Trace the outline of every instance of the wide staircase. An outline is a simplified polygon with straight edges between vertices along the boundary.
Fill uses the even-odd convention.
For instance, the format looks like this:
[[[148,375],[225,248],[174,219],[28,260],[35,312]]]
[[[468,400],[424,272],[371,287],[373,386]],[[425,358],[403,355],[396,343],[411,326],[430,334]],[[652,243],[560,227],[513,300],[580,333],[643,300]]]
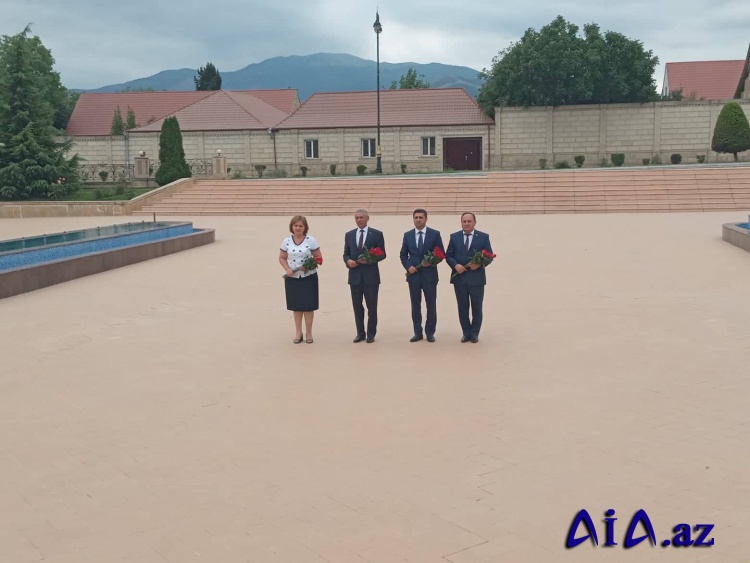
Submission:
[[[291,213],[310,215],[348,215],[361,206],[376,214],[411,214],[415,207],[425,207],[432,214],[452,214],[468,210],[483,214],[599,213],[610,212],[680,212],[750,210],[750,165],[673,166],[653,167],[421,175],[235,180],[197,180],[191,187],[133,211],[134,215],[287,215]]]

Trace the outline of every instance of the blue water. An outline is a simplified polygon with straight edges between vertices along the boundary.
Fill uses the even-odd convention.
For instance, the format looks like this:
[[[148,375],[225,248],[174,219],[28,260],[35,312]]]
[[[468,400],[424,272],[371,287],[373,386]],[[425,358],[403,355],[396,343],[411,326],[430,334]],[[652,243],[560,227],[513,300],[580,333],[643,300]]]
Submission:
[[[91,239],[126,233],[147,231],[165,227],[175,223],[163,222],[143,222],[129,223],[58,233],[0,241],[0,254],[13,251],[74,241]]]
[[[750,230],[749,225],[749,223],[745,222],[747,223],[740,223],[735,225],[738,226],[738,227]]]
[[[173,224],[165,223],[160,224],[160,228],[153,229],[154,223],[147,223],[153,230],[125,233],[121,235],[114,235],[75,242],[64,243],[50,246],[0,254],[0,271],[9,270],[109,250],[190,234],[197,231],[190,223]]]

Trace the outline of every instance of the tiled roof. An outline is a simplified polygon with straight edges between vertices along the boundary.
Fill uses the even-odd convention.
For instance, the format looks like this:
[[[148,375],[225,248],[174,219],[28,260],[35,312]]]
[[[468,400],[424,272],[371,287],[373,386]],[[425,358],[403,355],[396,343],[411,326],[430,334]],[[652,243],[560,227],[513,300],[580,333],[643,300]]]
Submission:
[[[258,98],[264,102],[280,110],[289,115],[295,111],[300,105],[298,93],[296,89],[286,88],[288,89],[262,90],[230,91],[231,93],[242,94],[250,94]]]
[[[177,117],[181,131],[213,131],[252,130],[265,129],[273,127],[290,115],[266,103],[248,91],[233,92],[220,90],[211,92],[211,95],[171,114]],[[147,132],[160,131],[164,119],[168,116],[148,124],[133,131],[139,132]]]
[[[151,119],[156,120],[214,93],[209,91],[186,91],[182,92],[134,92],[112,93],[82,93],[71,116],[67,128],[68,134],[78,136],[89,136],[110,135],[112,120],[115,110],[119,106],[123,119],[126,120],[128,107],[132,108],[136,117],[136,123],[144,125]]]
[[[436,89],[407,89],[381,90],[380,95],[380,127],[411,126],[485,125],[494,123],[492,119],[485,115],[474,100],[461,88]],[[291,116],[277,126],[281,129],[299,129],[355,127],[375,127],[377,123],[377,91],[372,91],[359,92],[319,93],[313,95]]]
[[[741,60],[726,60],[724,61],[705,61],[666,63],[665,68],[665,81],[670,92],[681,89],[683,95],[686,99],[694,93],[695,99],[718,100],[725,100],[734,98],[745,61]]]
[[[163,118],[213,95],[216,91],[171,91],[164,92],[82,93],[70,118],[67,128],[68,135],[81,136],[104,136],[110,134],[112,120],[115,110],[119,105],[123,120],[127,118],[127,107],[133,108],[137,123],[143,127],[152,122],[159,121]],[[238,95],[237,100],[224,99],[233,105],[240,104],[246,113],[248,105],[256,105],[263,121],[274,115],[274,108],[283,114],[279,120],[293,112],[299,105],[297,90],[287,89],[278,90],[254,90],[230,92],[227,94]],[[246,95],[254,96],[257,100],[252,103]]]

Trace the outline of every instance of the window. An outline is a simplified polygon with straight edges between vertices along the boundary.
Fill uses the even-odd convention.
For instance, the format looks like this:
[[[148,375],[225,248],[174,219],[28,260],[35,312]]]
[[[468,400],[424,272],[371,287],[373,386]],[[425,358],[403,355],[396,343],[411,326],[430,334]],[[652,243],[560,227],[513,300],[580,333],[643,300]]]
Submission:
[[[422,137],[422,156],[436,156],[436,137]]]
[[[315,159],[319,158],[319,144],[317,139],[313,140],[305,140],[305,158],[311,159]]]
[[[362,157],[368,157],[366,158],[376,157],[376,139],[362,139]]]

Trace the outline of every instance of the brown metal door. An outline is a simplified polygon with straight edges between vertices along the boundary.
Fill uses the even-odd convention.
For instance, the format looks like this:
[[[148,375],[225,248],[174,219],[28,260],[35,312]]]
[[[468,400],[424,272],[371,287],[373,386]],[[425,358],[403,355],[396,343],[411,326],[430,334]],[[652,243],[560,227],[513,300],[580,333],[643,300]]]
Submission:
[[[444,138],[443,155],[444,153],[444,168],[449,168],[455,170],[482,170],[482,164],[481,154],[482,148],[482,140],[479,136],[478,138]]]

